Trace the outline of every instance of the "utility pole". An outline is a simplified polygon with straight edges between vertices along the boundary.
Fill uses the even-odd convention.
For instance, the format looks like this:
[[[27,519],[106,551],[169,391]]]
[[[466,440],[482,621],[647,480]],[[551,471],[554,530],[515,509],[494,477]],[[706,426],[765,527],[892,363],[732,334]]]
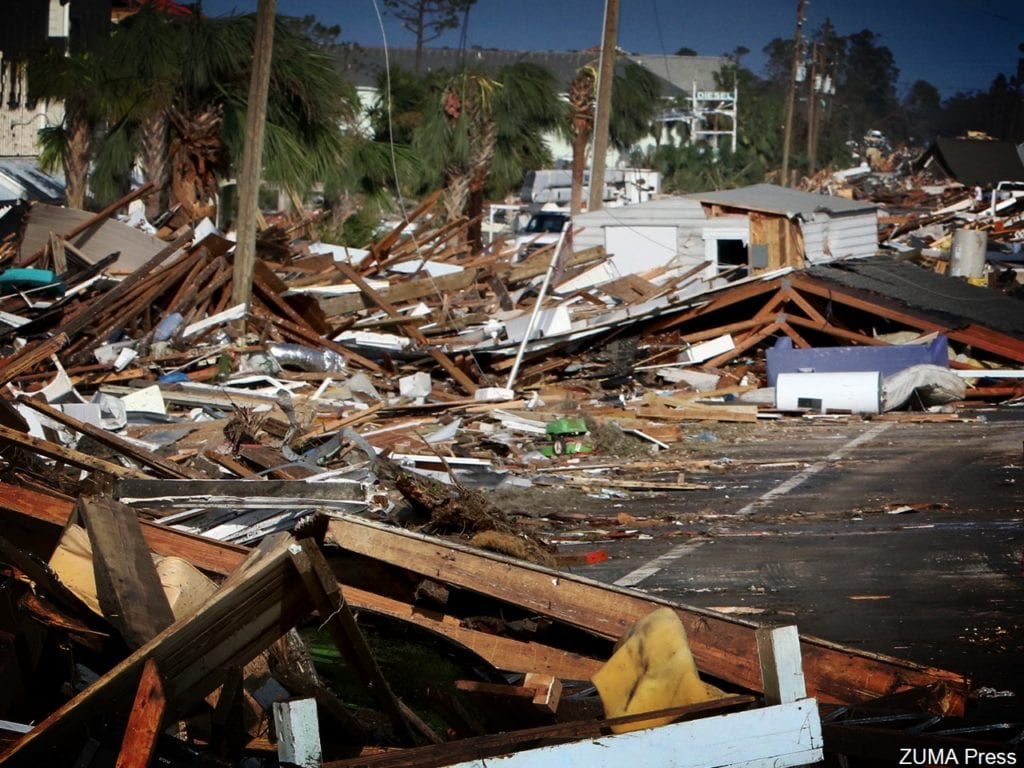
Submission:
[[[787,96],[783,143],[783,153],[781,173],[783,186],[789,186],[789,164],[793,117],[795,101],[795,94],[797,78],[802,56],[802,29],[804,18],[805,0],[798,0],[797,21],[794,43],[794,51],[789,88]]]
[[[252,286],[254,269],[259,188],[261,179],[263,145],[273,45],[276,0],[258,0],[257,19],[245,130],[247,138],[238,177],[238,203],[237,240],[234,252],[233,276],[231,301],[233,305],[244,304],[247,309],[251,306]],[[234,329],[244,333],[244,319]]]
[[[816,138],[816,126],[817,116],[816,112],[819,88],[822,77],[822,73],[818,67],[819,43],[813,42],[811,48],[810,67],[807,80],[808,84],[807,148],[806,152],[808,160],[808,176],[813,176],[815,170]]]
[[[592,164],[590,176],[588,211],[600,210],[603,206],[603,196],[610,117],[612,90],[617,42],[617,32],[619,9],[619,0],[605,0],[605,9],[599,74],[597,86],[597,95]]]

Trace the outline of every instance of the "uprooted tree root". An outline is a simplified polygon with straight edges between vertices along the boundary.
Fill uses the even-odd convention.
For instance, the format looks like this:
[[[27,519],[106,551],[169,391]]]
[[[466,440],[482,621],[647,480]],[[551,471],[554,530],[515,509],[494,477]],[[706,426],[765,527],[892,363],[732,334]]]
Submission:
[[[428,532],[471,535],[471,545],[500,552],[542,565],[553,565],[552,547],[529,532],[522,531],[504,511],[490,502],[482,492],[466,487],[456,481],[454,486],[448,486],[433,480],[416,475],[387,460],[378,460],[378,472],[387,477],[416,511],[429,518]]]

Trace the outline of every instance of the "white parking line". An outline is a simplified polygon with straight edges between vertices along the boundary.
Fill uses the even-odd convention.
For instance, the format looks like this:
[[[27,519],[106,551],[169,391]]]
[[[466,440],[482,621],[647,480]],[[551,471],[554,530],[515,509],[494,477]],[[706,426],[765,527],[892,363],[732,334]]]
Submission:
[[[750,515],[772,500],[788,493],[825,468],[831,463],[839,460],[858,446],[876,438],[892,425],[892,421],[876,425],[851,440],[821,460],[781,483],[738,511],[737,515]],[[693,539],[675,547],[641,567],[627,574],[614,582],[616,586],[633,587],[647,579],[689,552],[706,543],[707,539]]]
[[[891,427],[893,422],[883,422],[862,433],[830,454],[824,459],[811,465],[799,473],[791,477],[740,509],[736,514],[741,515],[750,515],[771,501],[788,493],[827,467],[830,463],[840,460],[848,453],[860,445],[874,439],[886,430]]]
[[[614,582],[615,586],[630,587],[638,584],[681,557],[706,543],[707,539],[694,538],[677,546],[651,561],[646,565],[627,574]]]

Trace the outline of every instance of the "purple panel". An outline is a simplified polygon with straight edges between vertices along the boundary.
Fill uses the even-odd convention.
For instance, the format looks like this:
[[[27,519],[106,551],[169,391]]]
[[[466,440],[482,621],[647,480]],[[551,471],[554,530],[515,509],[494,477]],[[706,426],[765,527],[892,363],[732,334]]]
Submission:
[[[768,386],[775,386],[778,374],[803,371],[826,372],[879,371],[884,377],[918,364],[931,364],[948,368],[948,341],[944,335],[939,335],[928,345],[855,346],[802,349],[793,348],[793,340],[785,336],[779,339],[773,347],[767,350],[767,364]]]

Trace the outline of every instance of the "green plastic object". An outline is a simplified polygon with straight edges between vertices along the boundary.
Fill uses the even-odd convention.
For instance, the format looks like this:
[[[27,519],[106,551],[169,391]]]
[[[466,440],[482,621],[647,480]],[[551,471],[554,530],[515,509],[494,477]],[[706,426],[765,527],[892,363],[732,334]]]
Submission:
[[[9,268],[0,273],[0,293],[10,293],[16,291],[39,290],[46,289],[46,292],[58,295],[63,295],[65,291],[64,283],[52,270],[31,268]]]
[[[585,420],[581,418],[563,417],[550,422],[546,428],[548,444],[541,448],[541,454],[550,457],[592,452],[594,447],[584,442],[582,438],[587,434],[588,430]]]

